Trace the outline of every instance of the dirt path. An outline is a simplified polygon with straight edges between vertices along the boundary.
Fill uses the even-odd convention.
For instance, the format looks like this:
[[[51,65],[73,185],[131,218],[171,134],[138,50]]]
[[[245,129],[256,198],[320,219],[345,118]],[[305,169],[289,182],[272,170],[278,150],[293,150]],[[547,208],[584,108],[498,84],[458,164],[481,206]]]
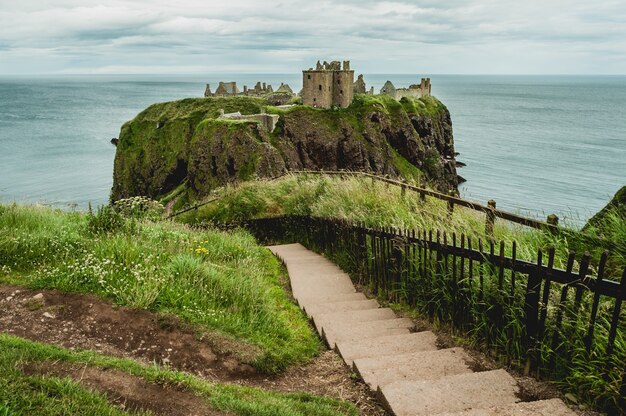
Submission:
[[[355,403],[363,415],[372,416],[385,414],[365,384],[354,379],[351,371],[333,351],[326,351],[307,365],[292,367],[278,375],[270,376],[258,372],[252,367],[242,362],[241,357],[248,357],[251,361],[260,351],[257,347],[223,338],[211,333],[198,334],[172,316],[162,316],[146,311],[115,306],[92,295],[63,293],[58,291],[33,291],[13,286],[0,285],[0,331],[28,339],[52,344],[71,349],[88,349],[107,355],[134,359],[147,364],[154,362],[191,373],[211,381],[234,383],[266,389],[287,392],[299,391],[341,399]],[[140,380],[130,381],[121,377],[116,391],[111,385],[111,371],[96,377],[95,373],[103,370],[93,369],[93,386],[132,403],[136,395],[131,394],[134,388],[146,388]],[[47,368],[46,371],[59,371],[75,375],[75,368]],[[128,386],[134,386],[129,393]]]

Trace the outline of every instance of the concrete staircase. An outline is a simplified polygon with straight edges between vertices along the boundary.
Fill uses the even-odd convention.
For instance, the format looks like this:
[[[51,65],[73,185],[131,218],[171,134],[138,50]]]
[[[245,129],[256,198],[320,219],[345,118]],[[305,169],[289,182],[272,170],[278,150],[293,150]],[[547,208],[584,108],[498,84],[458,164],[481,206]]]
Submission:
[[[414,324],[410,319],[396,317],[394,312],[357,292],[349,277],[331,262],[298,244],[268,247],[287,265],[294,298],[310,317],[316,329],[331,348],[335,348],[346,362],[372,389],[377,391],[382,402],[393,415],[400,416],[430,415],[465,416],[524,416],[570,416],[575,414],[559,399],[530,402],[521,402],[519,396],[520,391],[514,379],[504,370],[477,372],[472,371],[472,360],[462,348],[437,349],[435,336],[431,331],[413,332]]]

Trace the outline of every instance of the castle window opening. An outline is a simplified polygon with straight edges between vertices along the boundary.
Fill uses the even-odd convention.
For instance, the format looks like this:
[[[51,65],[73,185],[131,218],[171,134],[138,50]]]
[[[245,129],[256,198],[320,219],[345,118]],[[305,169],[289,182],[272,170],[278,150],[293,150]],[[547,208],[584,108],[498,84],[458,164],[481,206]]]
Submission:
[[[308,79],[311,79],[311,75],[308,75]]]
[[[343,90],[340,90],[340,95],[343,95]]]
[[[320,92],[322,90],[322,86],[320,83],[319,88]]]

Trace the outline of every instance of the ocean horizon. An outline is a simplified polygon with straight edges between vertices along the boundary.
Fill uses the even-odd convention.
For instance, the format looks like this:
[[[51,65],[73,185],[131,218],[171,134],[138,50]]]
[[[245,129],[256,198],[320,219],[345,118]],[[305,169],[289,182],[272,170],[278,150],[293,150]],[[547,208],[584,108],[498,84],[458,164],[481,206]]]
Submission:
[[[453,75],[365,74],[368,89],[372,84],[377,92],[388,79],[399,87],[419,82],[420,77],[431,77],[433,94],[447,106],[451,114],[458,161],[467,164],[458,173],[468,181],[460,186],[461,196],[482,203],[490,199],[496,200],[499,208],[539,218],[555,212],[566,223],[579,225],[604,206],[616,191],[626,183],[626,75]],[[237,81],[239,86],[253,86],[257,81],[266,82],[277,88],[284,81],[296,91],[301,88],[301,74],[265,74],[233,73],[200,75],[71,75],[49,76],[0,76],[0,202],[41,203],[65,209],[80,208],[107,203],[111,187],[115,147],[109,142],[117,136],[122,125],[152,103],[202,96],[207,82],[216,87],[219,81]]]

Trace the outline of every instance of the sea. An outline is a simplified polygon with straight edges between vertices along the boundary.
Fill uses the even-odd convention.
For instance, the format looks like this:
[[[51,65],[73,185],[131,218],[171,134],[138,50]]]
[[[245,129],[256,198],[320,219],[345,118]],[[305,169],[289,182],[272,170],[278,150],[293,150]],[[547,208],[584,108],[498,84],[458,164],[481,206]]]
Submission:
[[[457,159],[467,165],[458,171],[466,181],[459,189],[464,198],[482,203],[493,198],[499,208],[537,218],[556,213],[563,222],[578,227],[605,205],[620,187],[626,185],[626,76],[527,76],[395,74],[363,74],[368,87],[373,86],[377,92],[388,79],[399,87],[419,82],[420,77],[431,77],[432,93],[448,107],[452,119]],[[219,81],[237,81],[239,86],[252,86],[258,81],[270,83],[275,88],[285,81],[297,92],[302,86],[301,74],[214,74],[186,76],[126,75],[122,76],[86,75],[35,77],[0,77],[0,203],[39,203],[70,210],[107,203],[111,187],[115,149],[110,140],[118,136],[121,125],[152,103],[202,96],[207,82],[215,89]]]

